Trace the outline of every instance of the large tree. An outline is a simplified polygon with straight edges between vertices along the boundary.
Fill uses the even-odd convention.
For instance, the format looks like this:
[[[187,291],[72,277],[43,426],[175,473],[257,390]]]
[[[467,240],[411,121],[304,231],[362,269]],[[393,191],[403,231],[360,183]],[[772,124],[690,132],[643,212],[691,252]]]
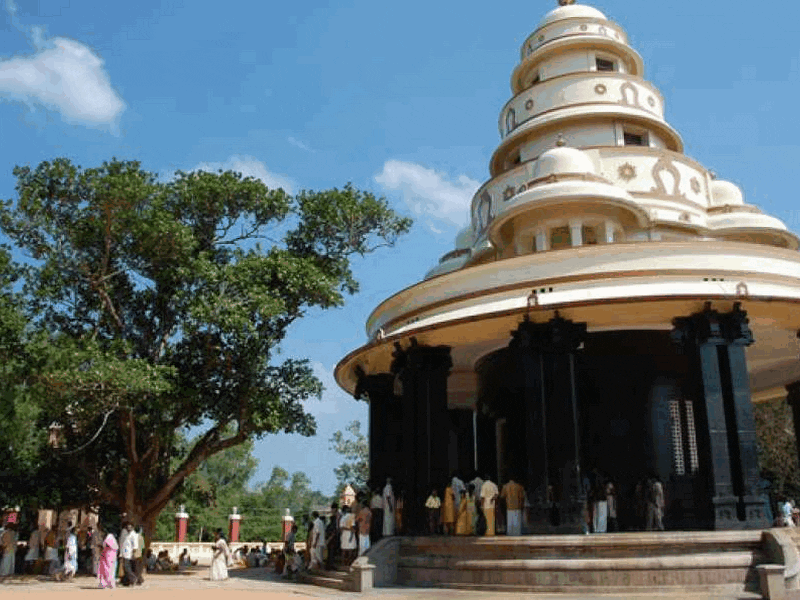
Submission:
[[[321,386],[306,360],[276,356],[291,324],[311,310],[337,307],[358,288],[349,259],[391,243],[411,226],[409,220],[396,215],[384,200],[350,187],[291,195],[234,172],[179,172],[172,181],[162,181],[135,162],[113,160],[97,168],[82,169],[64,158],[35,167],[16,167],[17,198],[5,202],[0,213],[0,228],[24,258],[21,264],[26,315],[32,330],[46,333],[47,343],[39,346],[43,367],[34,378],[45,417],[61,424],[60,457],[85,476],[98,501],[118,509],[152,534],[156,518],[185,479],[210,456],[259,436],[282,431],[313,435],[316,422],[303,408],[303,401],[321,394]],[[180,443],[187,428],[201,432],[191,445]]]

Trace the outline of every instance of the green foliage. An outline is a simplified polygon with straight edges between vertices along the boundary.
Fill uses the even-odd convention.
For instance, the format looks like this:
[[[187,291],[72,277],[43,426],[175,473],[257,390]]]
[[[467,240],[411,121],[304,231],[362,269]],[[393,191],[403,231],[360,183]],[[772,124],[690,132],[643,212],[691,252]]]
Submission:
[[[8,276],[21,278],[20,297],[6,316],[0,305],[0,334],[7,316],[12,343],[20,331],[14,314],[27,319],[25,367],[14,371],[29,396],[13,391],[14,403],[4,401],[3,410],[29,425],[56,422],[63,427],[58,459],[80,473],[98,500],[145,522],[146,530],[187,478],[200,467],[215,469],[209,458],[253,438],[281,431],[313,435],[317,425],[305,411],[302,403],[321,394],[321,385],[306,360],[289,357],[278,361],[278,349],[290,325],[312,308],[341,306],[345,294],[357,290],[349,259],[390,243],[409,229],[410,220],[398,217],[383,200],[350,187],[320,192],[305,191],[294,197],[235,172],[179,172],[173,181],[163,182],[133,161],[110,161],[97,168],[83,169],[62,158],[31,167],[16,167],[17,197],[0,206],[0,228],[27,260],[18,266],[6,261]],[[188,427],[204,432],[187,444],[180,433]],[[33,435],[33,448],[41,448],[41,439]],[[15,452],[32,454],[17,443]]]
[[[330,439],[331,449],[344,457],[345,461],[339,466],[334,469],[337,480],[336,494],[339,495],[348,483],[356,490],[364,488],[369,480],[369,446],[367,438],[360,430],[360,422],[356,420],[350,423],[346,428],[347,436],[341,431],[336,431]]]
[[[791,408],[785,400],[762,402],[754,404],[754,412],[759,448],[759,458],[763,477],[772,483],[771,490],[774,499],[789,498],[800,501],[800,470]]]

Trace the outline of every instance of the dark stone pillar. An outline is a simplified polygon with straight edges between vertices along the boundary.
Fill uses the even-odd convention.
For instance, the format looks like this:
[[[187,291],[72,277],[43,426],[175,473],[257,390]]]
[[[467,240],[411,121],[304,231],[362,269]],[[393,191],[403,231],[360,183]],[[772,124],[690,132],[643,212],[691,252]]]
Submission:
[[[724,358],[727,359],[726,370],[730,378],[729,393],[726,398],[728,409],[732,457],[731,464],[733,470],[734,490],[739,497],[739,518],[743,519],[745,528],[763,528],[770,527],[764,509],[766,501],[760,489],[760,470],[758,455],[757,439],[745,350],[754,341],[745,312],[741,310],[741,305],[737,301],[734,305],[733,311],[724,315],[723,323],[725,336],[728,342]]]
[[[403,494],[404,502],[403,521],[404,533],[422,533],[426,531],[426,516],[424,510],[424,502],[432,487],[440,488],[448,476],[448,465],[449,419],[447,407],[447,379],[452,363],[449,346],[426,347],[418,345],[413,338],[411,346],[404,350],[398,346],[391,370],[399,376],[402,386],[403,442],[403,456],[399,467],[402,472],[399,493]]]
[[[390,469],[394,467],[395,450],[397,442],[396,438],[401,433],[399,429],[392,421],[392,408],[396,401],[394,395],[394,375],[389,373],[383,374],[363,375],[359,380],[356,397],[368,399],[369,405],[369,481],[371,489],[382,489],[387,476],[391,476]]]
[[[699,450],[703,457],[701,466],[708,474],[711,502],[713,509],[712,525],[714,529],[739,529],[737,514],[737,499],[734,493],[728,443],[728,425],[726,419],[720,361],[719,348],[726,344],[719,313],[707,303],[704,311],[693,315],[674,319],[673,339],[686,351],[694,355],[695,383],[699,390],[701,409],[698,413],[699,421],[698,433]]]
[[[527,468],[525,473],[517,474],[516,477],[523,477],[531,506],[529,521],[533,532],[546,532],[550,526],[550,496],[547,491],[549,486],[548,439],[544,382],[544,348],[546,344],[545,327],[541,324],[535,324],[526,319],[512,334],[511,347],[520,381],[523,414],[519,415],[524,421]]]
[[[525,447],[527,455],[527,471],[524,475],[531,505],[531,529],[542,533],[551,529],[551,512],[553,497],[548,491],[551,486],[560,488],[559,524],[562,531],[578,532],[582,530],[585,496],[581,483],[577,387],[575,364],[575,353],[585,337],[586,324],[566,320],[557,315],[548,323],[532,323],[526,319],[512,335],[510,345],[518,372],[523,411],[520,416],[525,419]]]

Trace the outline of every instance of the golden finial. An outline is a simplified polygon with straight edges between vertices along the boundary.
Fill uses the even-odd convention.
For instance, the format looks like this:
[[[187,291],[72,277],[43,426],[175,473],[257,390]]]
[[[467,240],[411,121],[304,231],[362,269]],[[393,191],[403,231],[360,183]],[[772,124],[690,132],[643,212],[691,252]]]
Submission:
[[[559,0],[559,5],[563,6],[570,5],[574,4],[575,0]]]

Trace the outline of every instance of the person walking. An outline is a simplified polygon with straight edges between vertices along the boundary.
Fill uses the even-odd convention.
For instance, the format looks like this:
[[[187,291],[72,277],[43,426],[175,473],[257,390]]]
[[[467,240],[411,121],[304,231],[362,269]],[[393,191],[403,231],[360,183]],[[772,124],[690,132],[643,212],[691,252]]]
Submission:
[[[122,558],[123,576],[121,582],[123,586],[127,586],[134,585],[137,581],[134,564],[135,558],[135,552],[138,547],[138,537],[133,527],[132,523],[128,521],[123,524],[123,531],[121,535],[120,553]]]
[[[215,532],[215,541],[213,547],[213,555],[210,570],[210,581],[223,581],[228,579],[228,571],[227,566],[230,554],[227,543],[220,529]]]
[[[56,581],[63,581],[72,579],[77,572],[78,564],[78,545],[77,538],[72,523],[68,522],[65,534],[65,543],[64,562],[62,567],[55,575]]]
[[[104,537],[102,551],[98,563],[97,575],[99,588],[115,588],[116,572],[116,564],[118,544],[114,534],[110,532]],[[100,529],[98,524],[98,534]]]

